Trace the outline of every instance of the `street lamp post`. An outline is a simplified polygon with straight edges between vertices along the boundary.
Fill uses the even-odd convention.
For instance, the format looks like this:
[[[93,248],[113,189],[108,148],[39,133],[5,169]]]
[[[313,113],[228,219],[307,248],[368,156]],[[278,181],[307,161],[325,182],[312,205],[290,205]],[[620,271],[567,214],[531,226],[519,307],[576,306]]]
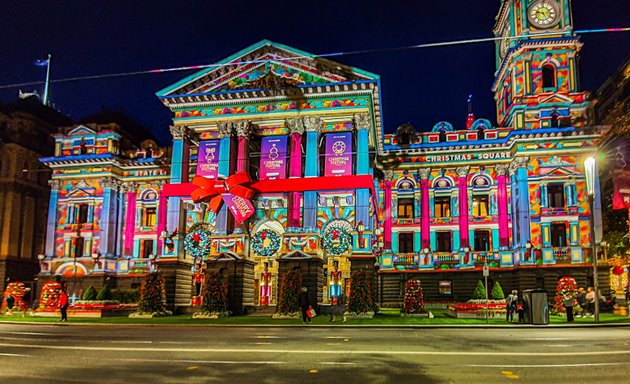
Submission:
[[[593,274],[595,297],[596,295],[594,306],[594,322],[599,323],[599,299],[598,282],[597,261],[597,257],[595,237],[594,203],[595,187],[595,176],[596,161],[594,157],[590,156],[584,162],[587,191],[590,214],[591,243],[592,247]]]

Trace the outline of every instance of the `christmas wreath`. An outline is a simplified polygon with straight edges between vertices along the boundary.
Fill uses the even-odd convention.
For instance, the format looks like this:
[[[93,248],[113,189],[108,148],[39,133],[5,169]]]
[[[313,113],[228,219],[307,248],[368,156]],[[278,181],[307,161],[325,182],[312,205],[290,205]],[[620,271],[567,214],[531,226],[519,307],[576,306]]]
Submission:
[[[340,255],[346,252],[350,248],[352,237],[347,230],[341,227],[329,227],[325,230],[322,242],[323,248],[328,254],[333,255]]]
[[[279,249],[281,244],[280,236],[276,232],[266,229],[264,229],[256,233],[252,238],[252,247],[255,252],[261,256],[269,257],[274,255]]]
[[[190,228],[191,229],[184,239],[184,246],[186,252],[194,257],[202,257],[209,252],[209,250],[211,243],[210,233],[203,228],[203,227]]]

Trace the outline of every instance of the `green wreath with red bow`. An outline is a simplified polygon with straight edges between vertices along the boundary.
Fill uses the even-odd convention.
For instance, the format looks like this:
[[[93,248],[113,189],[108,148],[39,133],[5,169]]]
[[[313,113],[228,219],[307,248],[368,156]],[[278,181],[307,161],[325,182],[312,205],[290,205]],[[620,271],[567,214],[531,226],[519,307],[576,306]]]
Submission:
[[[184,242],[185,251],[194,257],[202,257],[207,254],[209,254],[211,243],[210,233],[200,226],[191,228],[191,229],[185,237]]]
[[[280,248],[281,242],[280,236],[275,232],[267,229],[263,229],[255,234],[252,238],[252,248],[257,254],[261,256],[270,257],[274,255]]]
[[[337,256],[343,254],[349,250],[352,240],[352,235],[345,229],[341,227],[328,227],[324,232],[322,243],[323,248],[328,254]]]

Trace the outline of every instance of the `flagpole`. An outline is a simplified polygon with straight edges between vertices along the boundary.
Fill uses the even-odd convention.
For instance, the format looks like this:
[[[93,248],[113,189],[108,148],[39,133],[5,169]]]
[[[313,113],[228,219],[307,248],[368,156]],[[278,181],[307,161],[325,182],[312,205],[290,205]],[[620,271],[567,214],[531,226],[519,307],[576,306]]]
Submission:
[[[48,54],[47,65],[47,71],[43,99],[43,103],[44,105],[48,105],[48,96],[50,77],[50,70],[51,54]]]

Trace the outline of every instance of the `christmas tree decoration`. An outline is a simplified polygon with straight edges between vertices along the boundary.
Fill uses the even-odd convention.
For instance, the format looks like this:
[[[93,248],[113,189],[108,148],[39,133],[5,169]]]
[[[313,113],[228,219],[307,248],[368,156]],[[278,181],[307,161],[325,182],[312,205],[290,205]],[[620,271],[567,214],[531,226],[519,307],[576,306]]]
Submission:
[[[302,285],[302,281],[301,277],[297,271],[291,270],[281,278],[277,312],[287,314],[301,311],[300,310],[300,290]]]
[[[490,298],[494,300],[503,300],[505,297],[504,293],[501,286],[499,282],[495,282],[490,294]]]
[[[275,232],[271,230],[267,229],[263,229],[254,235],[251,240],[252,248],[258,255],[268,257],[274,256],[280,248],[281,244],[281,239],[279,235]]]
[[[157,271],[146,275],[145,279],[142,284],[140,290],[140,298],[138,308],[139,313],[150,314],[153,316],[162,316],[172,314],[166,308],[166,299],[163,280]]]
[[[203,257],[211,252],[210,251],[211,242],[210,233],[201,225],[197,225],[192,227],[186,236],[184,240],[184,245],[186,253],[194,257]]]
[[[426,313],[424,306],[423,292],[420,280],[416,279],[411,279],[406,282],[405,289],[404,299],[402,312],[406,314],[422,314]]]
[[[214,272],[209,275],[206,284],[206,288],[203,305],[204,312],[208,314],[227,314],[229,305],[228,296],[228,287],[227,283],[224,279],[222,274]]]
[[[371,292],[371,285],[368,277],[365,271],[355,271],[351,277],[350,296],[348,300],[348,312],[361,313],[369,312],[373,310],[373,302]]]
[[[324,251],[331,255],[338,256],[343,254],[349,250],[352,240],[352,236],[345,228],[336,226],[332,226],[326,228],[323,235],[322,244]]]
[[[567,298],[576,296],[577,286],[575,278],[571,277],[563,277],[558,280],[556,290],[556,294],[554,302],[554,305],[552,309],[552,313],[566,313],[566,310],[563,304]]]
[[[61,284],[53,282],[46,282],[42,287],[39,303],[38,310],[54,310],[58,309],[59,305],[59,297],[61,290]]]
[[[481,280],[479,280],[477,285],[473,292],[471,299],[476,300],[485,300],[486,298],[486,290]]]

